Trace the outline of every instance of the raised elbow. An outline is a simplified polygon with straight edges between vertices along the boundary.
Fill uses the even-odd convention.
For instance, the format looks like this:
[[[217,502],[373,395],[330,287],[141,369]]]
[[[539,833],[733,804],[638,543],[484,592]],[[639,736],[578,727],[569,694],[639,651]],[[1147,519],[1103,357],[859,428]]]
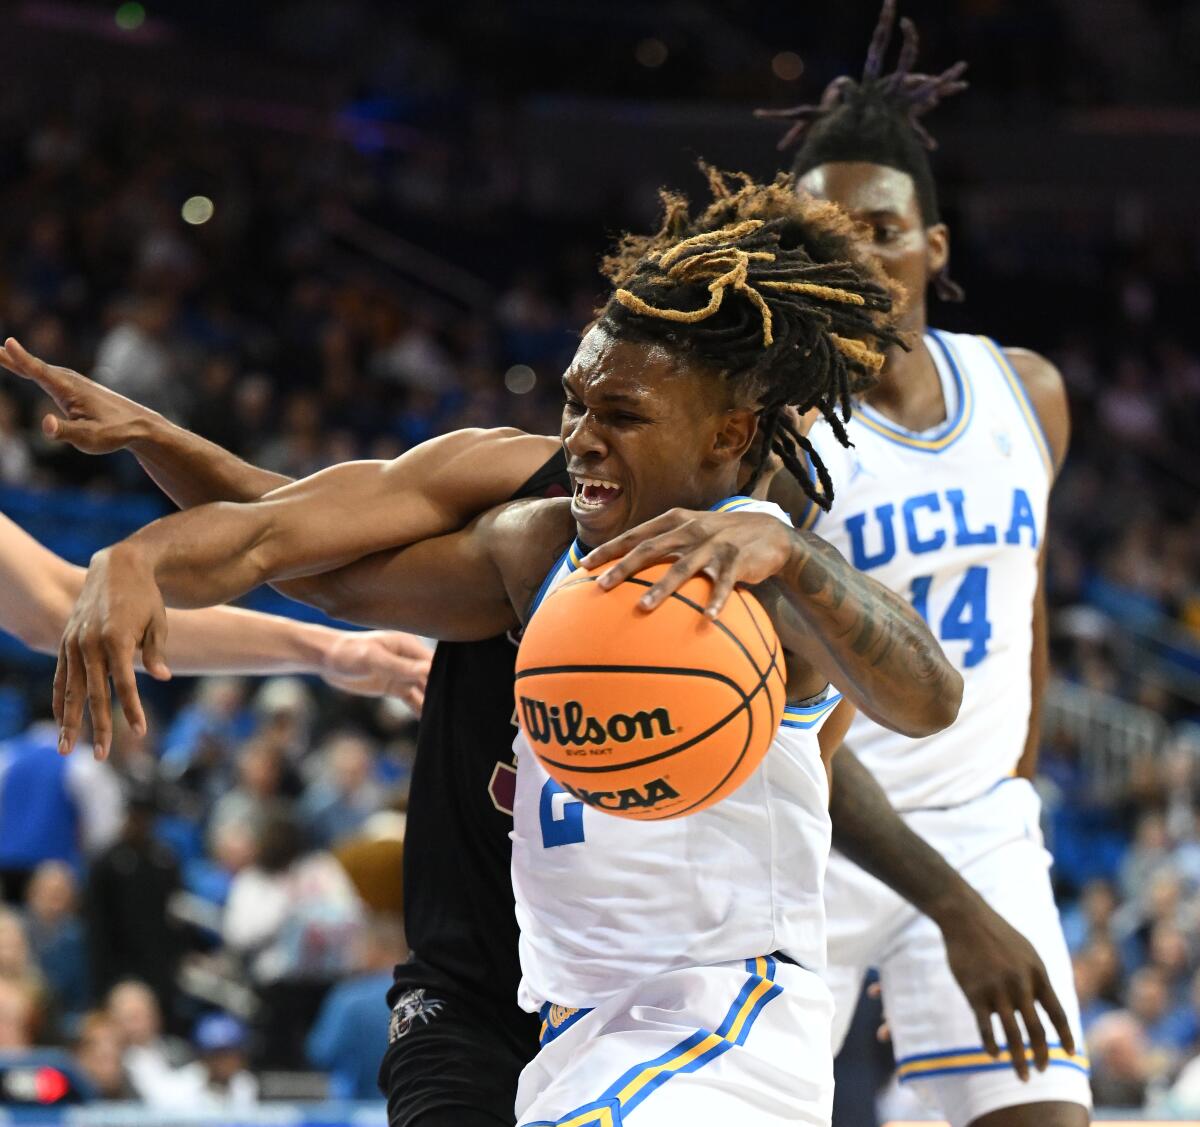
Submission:
[[[913,730],[904,733],[914,738],[920,738],[932,735],[947,728],[954,723],[958,716],[962,701],[964,685],[961,673],[947,663],[938,685],[925,694],[923,706],[913,718]]]

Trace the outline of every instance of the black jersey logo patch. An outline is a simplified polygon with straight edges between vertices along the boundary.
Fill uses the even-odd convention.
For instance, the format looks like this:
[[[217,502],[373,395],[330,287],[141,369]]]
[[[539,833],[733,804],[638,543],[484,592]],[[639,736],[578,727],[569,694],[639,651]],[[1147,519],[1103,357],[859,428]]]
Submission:
[[[423,1024],[428,1024],[431,1018],[439,1013],[445,1004],[440,1000],[426,997],[426,988],[414,988],[402,994],[392,1008],[388,1032],[388,1043],[392,1044],[409,1033],[415,1023],[419,1021]]]

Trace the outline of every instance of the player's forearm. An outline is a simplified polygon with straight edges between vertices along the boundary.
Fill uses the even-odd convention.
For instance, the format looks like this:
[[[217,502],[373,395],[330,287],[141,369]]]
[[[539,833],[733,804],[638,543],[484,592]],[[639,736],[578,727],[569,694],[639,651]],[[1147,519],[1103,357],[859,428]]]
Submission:
[[[74,601],[81,585],[82,572],[48,550],[8,519],[0,516],[0,628],[12,634],[31,649],[45,653],[56,652]]]
[[[962,680],[919,615],[902,598],[851,566],[832,546],[811,533],[796,531],[791,557],[780,575],[781,588],[807,628],[812,644],[827,655],[837,683],[873,719],[906,735],[917,737],[939,731],[955,720],[962,697]]]
[[[981,902],[977,893],[941,856],[908,826],[892,806],[879,783],[845,745],[833,757],[830,813],[834,846],[856,864],[874,876],[935,921],[944,930],[978,909]]]
[[[138,419],[137,436],[129,442],[129,448],[146,472],[172,501],[183,509],[218,501],[244,502],[256,500],[272,490],[287,484],[292,479],[253,466],[222,447],[176,425],[155,412],[147,411],[144,417]]]
[[[273,559],[262,550],[268,535],[266,515],[252,505],[230,505],[218,502],[160,519],[93,557],[92,570],[99,567],[129,583],[154,583],[167,606],[186,608],[212,607],[229,602],[271,578]]]
[[[166,655],[169,666],[176,674],[248,674],[323,673],[330,646],[341,633],[330,628],[232,607],[213,607],[193,610],[168,610],[168,631]]]

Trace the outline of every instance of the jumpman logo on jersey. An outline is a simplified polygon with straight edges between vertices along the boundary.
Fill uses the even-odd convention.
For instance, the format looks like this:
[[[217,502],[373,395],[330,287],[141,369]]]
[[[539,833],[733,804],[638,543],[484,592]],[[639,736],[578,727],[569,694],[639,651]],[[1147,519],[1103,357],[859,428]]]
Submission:
[[[860,458],[854,456],[851,469],[850,480],[851,484],[861,476],[864,475],[871,477],[877,476],[865,468]]]
[[[1011,439],[1007,432],[997,431],[993,431],[993,438],[998,449],[1005,458],[1011,457],[1013,448]]]

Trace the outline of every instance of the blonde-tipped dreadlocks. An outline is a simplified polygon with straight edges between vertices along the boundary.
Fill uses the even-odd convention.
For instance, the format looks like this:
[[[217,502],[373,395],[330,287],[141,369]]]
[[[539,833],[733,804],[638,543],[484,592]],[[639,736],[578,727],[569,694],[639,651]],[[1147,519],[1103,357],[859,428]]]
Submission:
[[[883,348],[900,341],[889,318],[893,292],[883,274],[860,253],[851,221],[834,205],[794,195],[786,174],[763,186],[743,174],[724,174],[704,166],[715,199],[695,218],[684,196],[664,192],[664,223],[654,236],[625,235],[602,267],[616,288],[600,315],[599,325],[615,336],[663,343],[713,369],[760,406],[761,455],[748,488],[753,488],[772,449],[816,504],[828,509],[834,491],[823,461],[797,427],[788,408],[802,414],[816,406],[844,445],[849,443],[843,424],[849,417],[852,394],[866,388],[884,363]],[[799,453],[805,450],[820,484],[817,490]]]

